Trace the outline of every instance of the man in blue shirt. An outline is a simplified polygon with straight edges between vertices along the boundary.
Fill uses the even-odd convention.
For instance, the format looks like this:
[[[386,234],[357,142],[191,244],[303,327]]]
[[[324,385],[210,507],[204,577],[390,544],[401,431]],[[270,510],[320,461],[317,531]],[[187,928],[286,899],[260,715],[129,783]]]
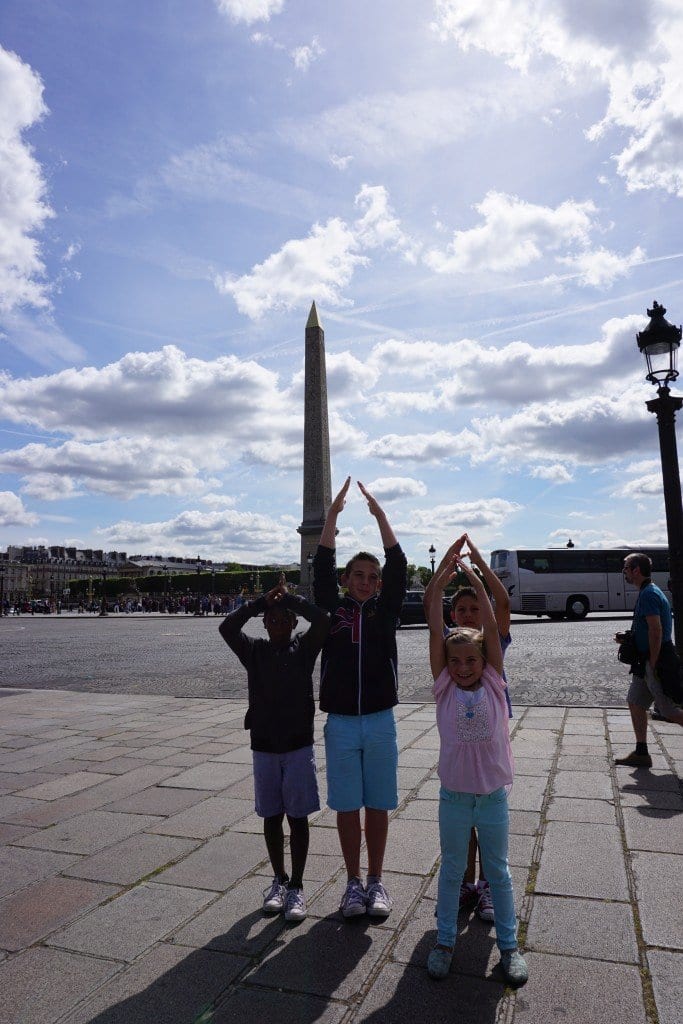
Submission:
[[[616,759],[615,764],[633,767],[652,767],[652,761],[647,744],[647,711],[654,701],[665,719],[683,726],[683,712],[664,691],[660,680],[665,661],[673,659],[677,667],[677,659],[671,639],[672,629],[671,607],[665,595],[651,580],[651,560],[646,554],[631,553],[625,558],[623,572],[627,582],[640,588],[635,607],[632,627],[636,647],[641,658],[631,667],[632,679],[627,698],[636,740],[636,749],[623,758]],[[624,637],[620,633],[615,638],[619,643]]]

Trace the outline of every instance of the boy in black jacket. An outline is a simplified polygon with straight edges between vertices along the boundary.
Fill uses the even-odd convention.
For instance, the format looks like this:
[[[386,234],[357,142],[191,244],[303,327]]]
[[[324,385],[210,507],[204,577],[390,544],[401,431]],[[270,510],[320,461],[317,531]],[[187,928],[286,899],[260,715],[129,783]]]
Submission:
[[[247,603],[228,615],[219,626],[220,633],[248,671],[249,704],[244,727],[250,729],[254,776],[256,814],[264,818],[264,835],[274,877],[271,887],[264,894],[263,910],[273,914],[284,909],[286,921],[301,921],[306,915],[303,878],[309,843],[308,815],[320,809],[313,742],[315,708],[313,694],[312,671],[328,630],[329,614],[300,597],[289,594],[282,576],[279,584],[257,600]],[[269,640],[255,639],[246,635],[241,628],[247,620],[262,613]],[[283,818],[286,812],[289,824],[292,865],[291,880],[285,872]],[[292,633],[297,624],[296,612],[311,622],[309,630],[292,638]]]
[[[361,551],[347,563],[341,582],[347,589],[347,596],[339,596],[335,558],[336,519],[344,506],[350,482],[350,476],[331,504],[314,561],[314,594],[316,603],[331,613],[330,630],[323,649],[321,669],[320,708],[328,713],[325,734],[329,807],[337,811],[337,826],[348,879],[340,908],[345,918],[367,913],[377,917],[388,917],[392,904],[381,879],[388,829],[388,811],[398,806],[397,777],[398,751],[393,708],[398,702],[396,627],[406,587],[406,559],[380,505],[359,481],[358,485],[377,521],[385,553],[384,572],[376,556]],[[365,807],[365,832],[368,860],[367,889],[363,885],[360,877],[361,807]]]

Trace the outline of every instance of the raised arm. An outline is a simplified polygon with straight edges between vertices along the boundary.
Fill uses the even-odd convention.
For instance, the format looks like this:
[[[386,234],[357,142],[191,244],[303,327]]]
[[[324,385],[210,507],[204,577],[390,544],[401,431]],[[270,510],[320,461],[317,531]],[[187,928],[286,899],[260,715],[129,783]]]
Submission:
[[[444,589],[453,574],[456,555],[444,556],[431,582],[432,588],[432,594],[428,609],[429,642],[430,664],[433,678],[436,680],[446,666],[446,655],[444,639],[442,605]]]
[[[319,542],[319,546],[336,549],[336,524],[338,515],[343,509],[345,505],[347,493],[350,485],[351,477],[348,476],[340,491],[333,500],[329,508]]]
[[[510,627],[510,599],[507,589],[499,578],[487,564],[467,533],[464,537],[468,546],[470,560],[472,564],[477,566],[490,590],[494,604],[494,612],[497,625],[500,636],[504,638],[508,636]]]
[[[439,564],[439,566],[427,585],[423,598],[423,605],[425,609],[427,623],[429,620],[430,610],[433,598],[435,581],[437,575],[442,568],[446,565],[452,565],[453,557],[460,554],[466,538],[465,533],[451,544],[446,553]],[[440,605],[443,606],[443,592],[448,581],[442,587]]]
[[[358,480],[358,486],[367,501],[370,513],[376,520],[379,527],[382,543],[385,549],[394,547],[398,542],[393,530],[388,521],[385,513],[375,498],[370,494],[362,483]]]
[[[488,664],[501,676],[503,671],[503,659],[498,626],[492,606],[483,583],[481,579],[471,566],[466,564],[462,558],[456,557],[456,563],[465,573],[476,592],[482,615],[482,626],[486,650],[486,659]]]

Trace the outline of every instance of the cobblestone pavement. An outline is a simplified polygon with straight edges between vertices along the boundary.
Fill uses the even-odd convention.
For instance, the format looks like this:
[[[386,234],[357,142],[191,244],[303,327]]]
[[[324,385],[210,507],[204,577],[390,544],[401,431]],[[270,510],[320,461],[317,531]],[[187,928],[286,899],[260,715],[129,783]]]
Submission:
[[[437,752],[434,704],[403,704],[398,707],[400,805],[392,815],[384,878],[395,905],[387,921],[364,917],[344,922],[337,909],[344,878],[333,813],[326,809],[313,816],[306,879],[309,917],[297,926],[263,916],[259,906],[270,879],[260,821],[253,813],[251,758],[242,726],[245,702],[4,688],[0,696],[0,1024],[273,1024],[453,1024],[680,1024],[683,1004],[683,812],[683,732],[675,726],[655,722],[651,736],[652,770],[616,769],[612,759],[632,747],[630,720],[625,710],[517,706],[511,726],[517,774],[511,795],[510,857],[522,945],[530,969],[529,984],[515,993],[502,985],[493,925],[463,911],[451,975],[439,983],[429,979],[424,962],[435,940],[434,912],[439,858]],[[319,775],[324,799],[325,768],[319,715],[316,724]]]
[[[24,617],[0,620],[0,682],[6,686],[62,688],[83,691],[179,696],[243,698],[246,694],[244,671],[218,635],[219,618],[110,616],[106,617]],[[514,701],[523,704],[624,706],[629,674],[617,661],[613,634],[626,620],[593,619],[573,623],[527,620],[512,623],[513,643],[506,656],[506,668]],[[427,630],[422,627],[407,627],[397,632],[401,701],[425,701],[431,699],[427,652]],[[254,636],[263,634],[261,621],[252,620],[246,627]]]

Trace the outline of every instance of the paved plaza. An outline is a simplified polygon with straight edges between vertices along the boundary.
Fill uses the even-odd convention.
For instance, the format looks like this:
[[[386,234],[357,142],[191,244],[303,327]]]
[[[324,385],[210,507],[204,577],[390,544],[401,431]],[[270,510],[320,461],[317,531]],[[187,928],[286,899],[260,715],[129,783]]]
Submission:
[[[653,724],[651,770],[615,769],[611,758],[632,748],[629,718],[624,709],[516,706],[511,726],[516,760],[510,856],[530,981],[516,993],[502,986],[492,926],[463,914],[451,976],[441,983],[428,979],[424,964],[435,938],[434,915],[438,858],[436,758],[438,745],[433,704],[400,704],[400,806],[392,817],[385,878],[395,904],[388,921],[343,920],[336,909],[344,880],[332,812],[324,809],[313,819],[307,881],[309,919],[295,926],[262,915],[259,904],[270,877],[259,820],[254,814],[244,701],[3,688],[0,694],[0,1023],[11,1024],[226,1024],[238,1021],[279,1024],[425,1021],[488,1024],[681,1024],[683,1001],[683,731],[664,723]],[[316,722],[321,789],[326,790],[320,716]]]

